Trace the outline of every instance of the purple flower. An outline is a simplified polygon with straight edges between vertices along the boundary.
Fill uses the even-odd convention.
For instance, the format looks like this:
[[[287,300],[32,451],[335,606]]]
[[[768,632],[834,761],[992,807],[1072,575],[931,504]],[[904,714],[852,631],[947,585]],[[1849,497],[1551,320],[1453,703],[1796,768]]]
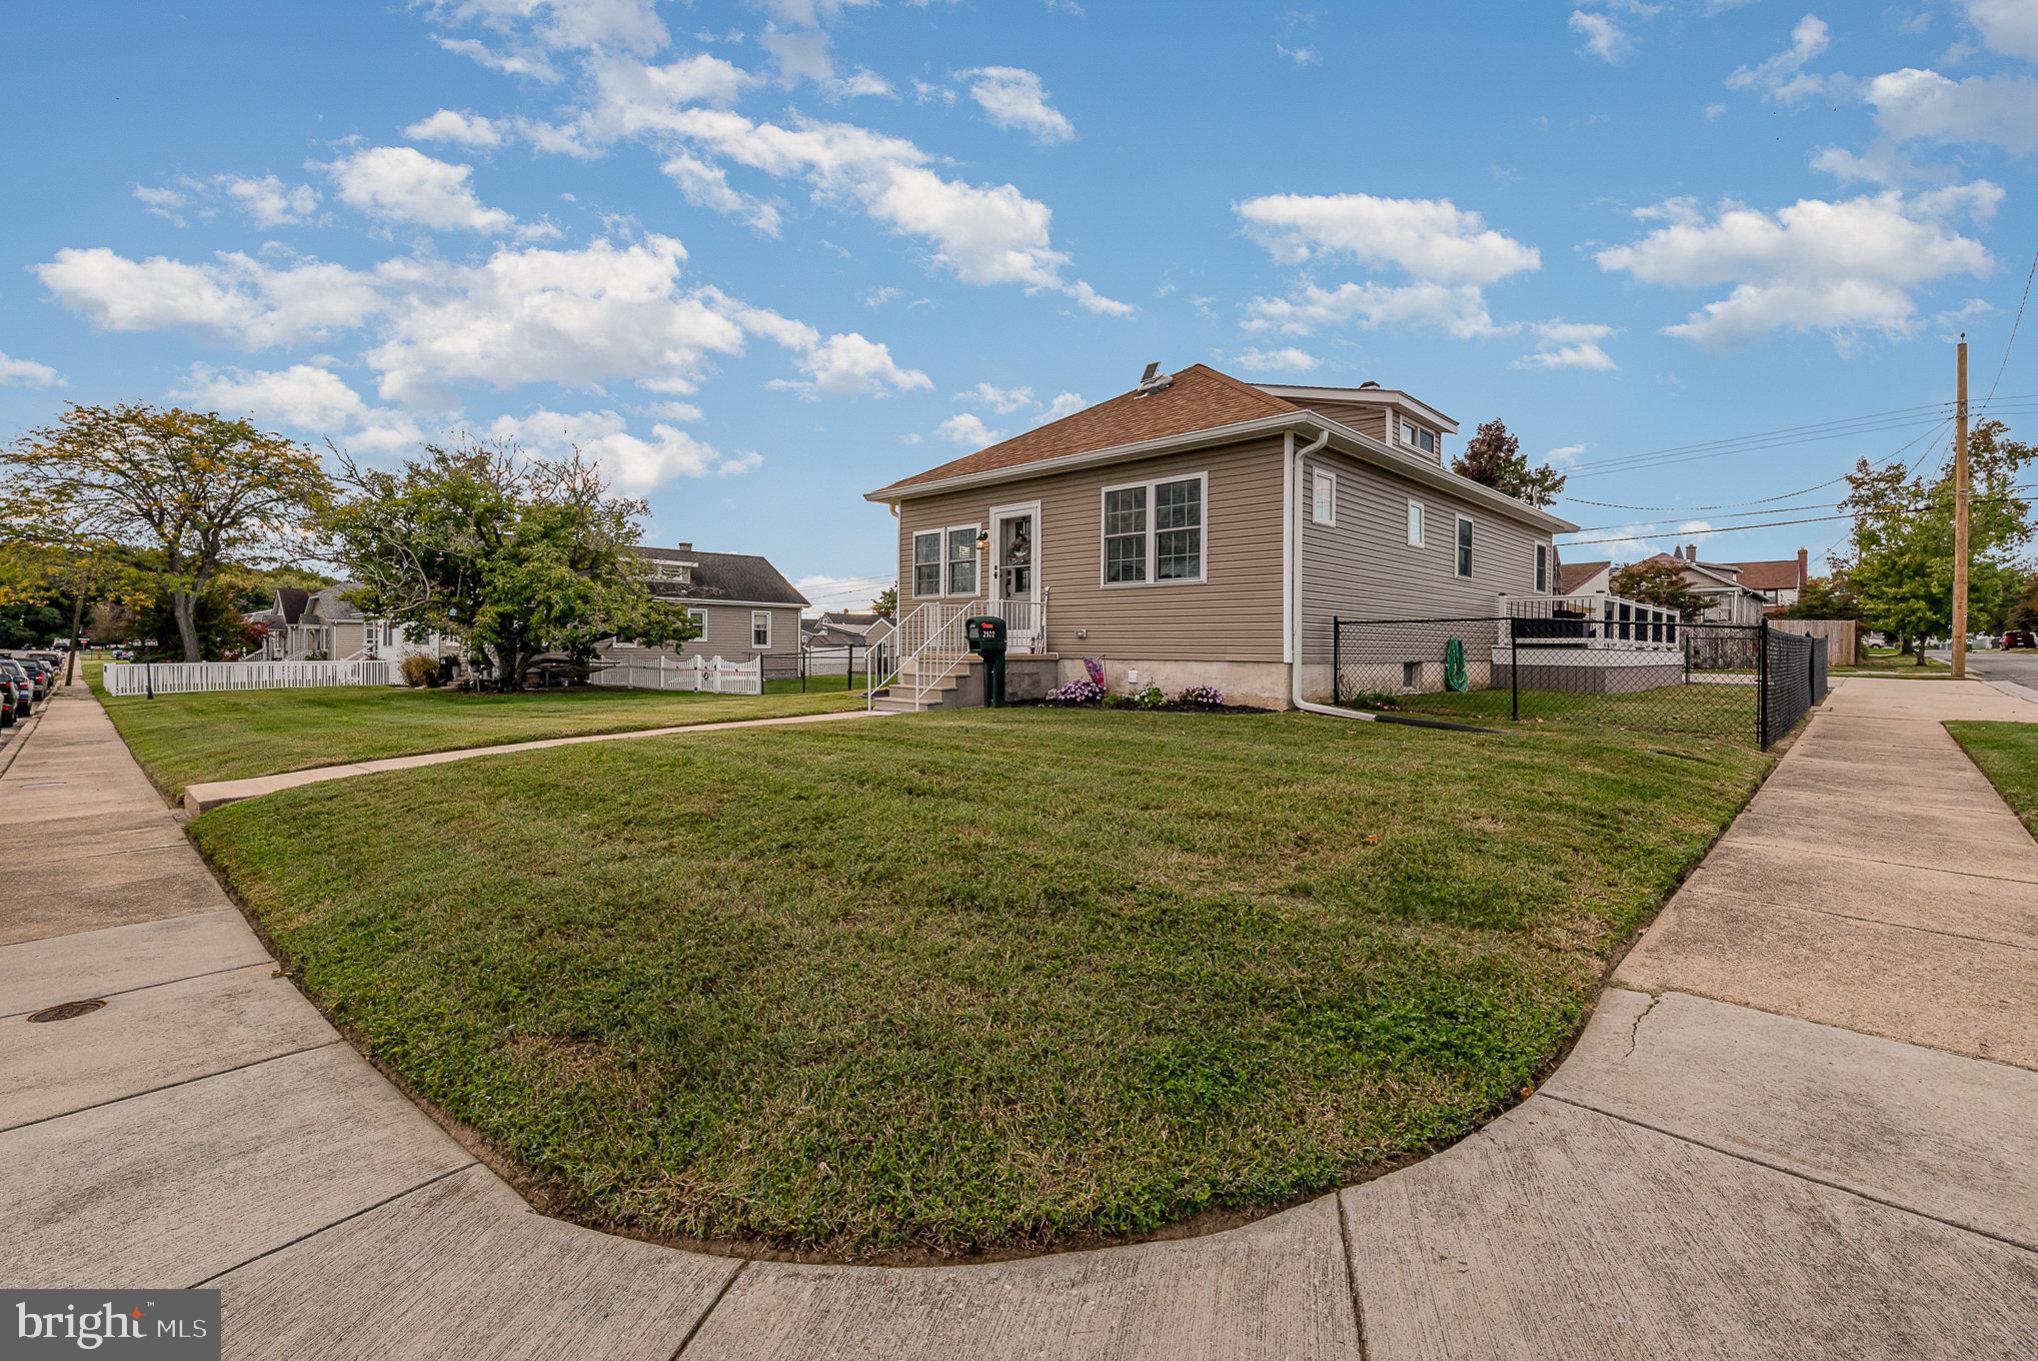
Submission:
[[[1091,682],[1101,688],[1105,683],[1105,674],[1101,663],[1095,658],[1086,657],[1083,664]]]

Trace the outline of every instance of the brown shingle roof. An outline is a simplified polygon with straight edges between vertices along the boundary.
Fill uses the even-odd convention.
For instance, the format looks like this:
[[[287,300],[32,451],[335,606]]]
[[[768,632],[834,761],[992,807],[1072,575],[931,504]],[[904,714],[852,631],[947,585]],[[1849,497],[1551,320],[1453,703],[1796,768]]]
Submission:
[[[1568,595],[1575,592],[1588,580],[1599,572],[1612,566],[1608,559],[1575,563],[1559,562],[1559,593]]]
[[[1171,387],[1142,396],[1133,390],[1025,433],[883,487],[886,492],[958,476],[1014,468],[1044,460],[1191,432],[1301,409],[1293,403],[1260,390],[1200,363],[1175,373]]]
[[[1759,590],[1791,589],[1800,587],[1799,561],[1794,558],[1786,560],[1766,560],[1733,564],[1740,568],[1740,585]]]

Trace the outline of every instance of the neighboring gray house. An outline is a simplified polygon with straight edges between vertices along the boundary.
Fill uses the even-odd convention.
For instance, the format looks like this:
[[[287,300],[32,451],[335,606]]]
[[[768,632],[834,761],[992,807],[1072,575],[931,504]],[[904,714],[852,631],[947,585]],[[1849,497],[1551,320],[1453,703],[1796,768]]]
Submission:
[[[1331,697],[1332,618],[1500,615],[1515,597],[1548,597],[1556,584],[1553,536],[1577,526],[1450,472],[1444,445],[1457,423],[1410,394],[1368,383],[1354,389],[1250,384],[1197,363],[1169,376],[1153,366],[1135,389],[998,444],[867,493],[898,515],[899,605],[896,628],[900,681],[886,707],[941,704],[972,665],[960,651],[958,613],[991,612],[1009,621],[1015,697],[1084,675],[1085,656],[1102,660],[1110,687],[1215,685],[1236,702],[1276,706]]]
[[[674,661],[719,656],[728,661],[747,661],[757,656],[767,658],[767,674],[796,674],[802,644],[801,613],[810,604],[764,556],[696,550],[690,542],[668,548],[639,546],[635,551],[654,597],[687,609],[701,626],[700,636],[676,647],[647,647],[615,638],[599,646],[598,655],[613,662],[657,666],[660,656]]]
[[[268,627],[268,633],[257,660],[347,660],[398,659],[416,652],[438,657],[453,650],[435,633],[415,637],[406,626],[384,619],[366,617],[347,597],[362,588],[360,582],[343,582],[316,591],[279,587],[272,608],[252,618]]]

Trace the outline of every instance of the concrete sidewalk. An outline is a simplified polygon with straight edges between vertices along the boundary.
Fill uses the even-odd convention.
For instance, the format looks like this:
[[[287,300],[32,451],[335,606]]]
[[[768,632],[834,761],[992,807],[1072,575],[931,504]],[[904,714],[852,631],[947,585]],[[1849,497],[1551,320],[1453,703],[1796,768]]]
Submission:
[[[0,845],[18,884],[48,891],[0,905],[0,1276],[18,1286],[215,1285],[224,1292],[226,1354],[246,1357],[947,1358],[2004,1358],[2029,1356],[2038,1324],[2038,1087],[2030,1002],[2038,987],[2038,849],[1937,727],[1940,715],[2038,718],[2038,709],[1979,686],[1853,680],[1829,700],[1748,812],[1624,964],[1575,1051],[1543,1090],[1483,1131],[1421,1164],[1233,1231],[1193,1239],[984,1265],[914,1269],[803,1266],[705,1256],[602,1235],[541,1217],[376,1075],[273,968],[84,691],[61,697],[0,780]],[[83,996],[108,1004],[76,1020],[31,1025],[21,1012]]]
[[[185,787],[182,800],[185,811],[193,816],[217,807],[295,787],[370,774],[564,746],[698,734],[754,728],[788,726],[886,717],[889,711],[856,709],[836,712],[672,726],[619,732],[589,734],[400,756],[227,781],[197,783]]]

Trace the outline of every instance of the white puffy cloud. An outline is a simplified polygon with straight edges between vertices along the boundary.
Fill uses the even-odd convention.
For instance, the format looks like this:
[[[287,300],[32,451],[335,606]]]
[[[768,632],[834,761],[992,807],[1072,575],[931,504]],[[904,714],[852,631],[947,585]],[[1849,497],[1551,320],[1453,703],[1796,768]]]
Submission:
[[[136,261],[103,247],[61,249],[50,262],[34,267],[38,278],[60,302],[106,330],[137,331],[186,327],[208,330],[250,346],[285,345],[359,327],[382,307],[378,277],[314,260],[291,260],[275,266],[239,253],[219,253],[211,263],[190,264],[158,256]]]
[[[400,411],[370,407],[345,381],[326,369],[310,364],[297,364],[281,370],[251,371],[238,368],[215,369],[196,363],[172,397],[200,403],[229,415],[247,415],[264,426],[281,425],[351,448],[384,453],[409,448],[421,442],[423,436],[414,422]]]
[[[794,391],[811,400],[824,396],[888,396],[898,392],[932,388],[932,379],[920,370],[903,368],[894,361],[887,346],[853,332],[829,336],[826,340],[799,351],[796,364],[808,376],[801,380],[774,380],[772,386]]]
[[[1974,76],[1955,81],[1932,70],[1908,68],[1875,76],[1865,85],[1864,98],[1875,110],[1878,128],[1887,135],[1902,139],[1918,138],[1947,143],[1980,142],[1993,144],[2018,155],[2038,152],[2038,79],[2022,75]]]
[[[732,187],[723,168],[689,154],[681,153],[668,158],[661,167],[689,203],[745,222],[761,234],[776,237],[781,230],[781,214],[776,206]]]
[[[696,105],[729,107],[748,90],[763,82],[759,78],[716,55],[701,53],[660,66],[618,59],[592,63],[593,101],[579,122],[588,137],[605,141],[646,133],[674,131],[672,118],[679,110]]]
[[[1353,326],[1366,330],[1397,326],[1438,328],[1462,340],[1489,336],[1498,331],[1485,304],[1482,291],[1475,286],[1420,283],[1399,286],[1345,283],[1330,289],[1307,283],[1286,298],[1256,297],[1247,306],[1248,316],[1243,329],[1253,334],[1275,331],[1304,336],[1336,326]]]
[[[1385,198],[1366,194],[1270,195],[1239,202],[1233,209],[1245,221],[1248,232],[1283,263],[1299,263],[1321,255],[1347,254],[1370,266],[1393,264],[1414,278],[1435,283],[1485,285],[1540,266],[1539,251],[1486,226],[1479,212],[1459,209],[1450,200]]]
[[[1802,71],[1805,64],[1825,51],[1829,44],[1829,26],[1815,15],[1805,14],[1793,28],[1790,46],[1755,66],[1738,68],[1726,80],[1730,88],[1760,90],[1766,98],[1778,102],[1791,102],[1822,90],[1826,83],[1824,78]]]
[[[1864,329],[1899,336],[1913,328],[1916,290],[1953,276],[1984,274],[1994,263],[1982,243],[1958,231],[1959,219],[1987,220],[2003,192],[1985,180],[1907,196],[1896,189],[1839,201],[1805,199],[1772,213],[1729,202],[1709,218],[1690,201],[1675,200],[1643,210],[1637,216],[1667,224],[1628,244],[1603,249],[1594,257],[1603,269],[1627,273],[1639,281],[1683,288],[1734,285],[1728,294],[1665,331],[1714,348],[1743,344],[1776,330],[1823,330],[1839,338]]]
[[[1002,414],[1008,414],[1033,402],[1034,394],[1028,386],[1005,388],[981,380],[973,389],[954,394],[954,400],[984,406]]]
[[[447,26],[475,24],[499,33],[526,37],[546,48],[565,50],[593,49],[639,53],[655,52],[669,41],[669,35],[657,13],[657,0],[427,0],[422,5],[436,22]]]
[[[580,388],[622,378],[664,392],[688,392],[697,384],[709,355],[741,352],[743,328],[709,302],[680,288],[685,249],[673,238],[654,236],[624,247],[603,239],[578,250],[501,248],[480,266],[417,266],[416,288],[404,307],[393,311],[385,337],[365,358],[380,374],[384,398],[443,403],[446,388],[470,382],[505,388],[528,382],[550,382]]]
[[[1004,66],[989,66],[957,72],[957,79],[970,82],[968,93],[995,126],[1024,132],[1042,144],[1068,142],[1076,136],[1073,123],[1053,106],[1038,74],[1028,69]]]
[[[11,357],[0,351],[0,386],[13,386],[37,388],[51,388],[65,385],[64,381],[52,367],[35,361]]]
[[[1041,411],[1041,424],[1060,419],[1084,408],[1088,404],[1081,394],[1073,392],[1063,392],[1056,395]]]
[[[323,167],[333,180],[339,200],[373,217],[396,223],[413,224],[437,230],[468,230],[487,233],[502,232],[515,224],[510,213],[482,204],[468,182],[473,168],[438,160],[410,147],[369,147],[348,154]]]
[[[498,124],[489,118],[469,112],[440,108],[432,114],[404,128],[404,136],[415,141],[443,141],[480,149],[496,148],[507,139]]]
[[[627,419],[612,409],[560,412],[540,408],[523,417],[504,415],[491,423],[486,431],[495,440],[512,442],[540,456],[561,457],[575,449],[601,466],[617,490],[631,494],[645,493],[676,478],[736,474],[761,465],[761,455],[751,452],[730,456],[685,431],[665,422],[654,423],[647,438],[631,433]]]
[[[937,432],[941,437],[955,444],[973,448],[982,448],[1001,441],[1005,436],[1003,431],[991,429],[977,414],[966,412],[951,416],[939,425]]]
[[[1613,371],[1618,367],[1600,344],[1614,333],[1614,328],[1603,324],[1547,321],[1532,324],[1529,329],[1535,338],[1535,351],[1515,359],[1513,367],[1529,369],[1575,368],[1593,371]]]
[[[1052,247],[1049,233],[1050,209],[1010,185],[984,186],[945,178],[927,166],[932,158],[913,143],[849,124],[798,119],[790,126],[754,121],[729,111],[692,107],[673,112],[669,128],[704,151],[776,177],[802,177],[822,199],[853,203],[892,231],[931,243],[935,260],[968,284],[1010,283],[1067,294],[1085,309],[1105,315],[1127,315],[1131,307],[1100,295],[1085,282],[1064,278],[1069,257]]]
[[[1984,42],[1992,51],[2038,64],[2038,7],[2029,0],[1963,0],[1963,7],[1969,20],[1980,33]]]
[[[1318,357],[1299,348],[1290,346],[1271,350],[1256,347],[1244,349],[1233,355],[1230,362],[1247,372],[1305,374],[1320,368],[1323,361]]]
[[[305,185],[287,185],[273,174],[255,177],[221,174],[205,179],[181,176],[175,185],[134,187],[132,195],[150,211],[180,227],[187,225],[186,211],[205,218],[213,215],[214,205],[222,199],[232,204],[256,226],[264,229],[304,223],[315,214],[320,200],[316,191]]]
[[[1584,43],[1584,51],[1608,63],[1617,63],[1631,53],[1636,45],[1636,38],[1617,21],[1605,13],[1575,9],[1569,16],[1569,27]]]

